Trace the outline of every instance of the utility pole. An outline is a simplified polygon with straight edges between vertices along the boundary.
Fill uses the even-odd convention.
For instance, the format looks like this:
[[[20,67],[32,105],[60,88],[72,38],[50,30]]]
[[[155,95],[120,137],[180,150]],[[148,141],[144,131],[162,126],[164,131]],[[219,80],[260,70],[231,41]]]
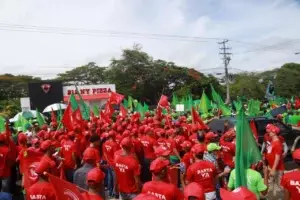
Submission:
[[[225,73],[226,89],[226,104],[229,104],[231,100],[230,99],[230,90],[229,83],[230,83],[228,71],[228,65],[231,59],[230,57],[231,55],[232,54],[227,51],[231,48],[228,48],[226,45],[227,42],[228,44],[228,40],[224,40],[226,39],[222,40],[224,41],[217,43],[221,45],[220,50],[221,52],[218,54],[222,55],[222,59],[224,63]]]

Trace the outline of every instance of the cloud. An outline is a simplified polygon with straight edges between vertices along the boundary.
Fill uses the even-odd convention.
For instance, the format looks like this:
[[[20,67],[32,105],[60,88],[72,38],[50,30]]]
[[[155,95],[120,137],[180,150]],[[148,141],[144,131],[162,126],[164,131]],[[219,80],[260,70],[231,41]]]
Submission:
[[[244,70],[257,71],[281,66],[284,62],[300,62],[300,56],[293,55],[295,51],[300,51],[300,22],[300,10],[299,3],[295,0],[267,0],[263,1],[255,0],[162,0],[75,0],[54,0],[50,1],[30,0],[1,0],[0,5],[0,73],[28,74],[39,75],[45,78],[52,77],[56,74],[84,64],[90,61],[94,61],[100,65],[107,65],[112,57],[119,57],[122,49],[132,47],[134,43],[140,43],[145,51],[155,58],[165,59],[185,66],[192,67],[204,72],[209,72],[208,68],[223,67],[219,54],[218,40],[188,41],[183,41],[166,38],[150,39],[149,36],[139,37],[125,37],[124,33],[116,37],[104,37],[103,33],[91,36],[91,30],[127,32],[135,32],[147,34],[155,33],[162,34],[191,36],[215,38],[230,38],[229,45],[233,54],[230,67]],[[76,29],[89,30],[88,34],[80,35],[71,31],[67,34],[63,34],[59,31],[52,29],[46,33],[30,32],[26,28],[32,25],[43,27],[58,27],[68,29]],[[26,31],[22,30],[12,31],[4,31],[3,29],[11,29],[12,24],[24,25]],[[11,24],[8,28],[4,28],[4,24]]]

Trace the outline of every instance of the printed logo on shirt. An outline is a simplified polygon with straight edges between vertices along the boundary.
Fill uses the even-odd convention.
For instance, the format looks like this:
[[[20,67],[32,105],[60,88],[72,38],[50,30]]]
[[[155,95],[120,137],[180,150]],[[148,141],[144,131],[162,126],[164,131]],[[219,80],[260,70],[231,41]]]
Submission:
[[[105,146],[106,150],[109,152],[110,152],[112,148],[110,147],[112,146],[106,145]]]
[[[64,195],[70,197],[70,199],[75,200],[81,200],[79,198],[75,193],[68,189],[64,190]]]
[[[197,170],[197,175],[199,175],[199,174],[204,178],[209,178],[210,177],[209,172],[213,172],[214,171],[210,168],[205,168],[207,169],[203,169]]]
[[[38,175],[35,171],[36,167],[38,166],[39,162],[34,162],[30,164],[28,170],[29,168],[29,178],[32,180],[36,180],[38,177]]]
[[[144,147],[148,147],[149,143],[148,141],[141,141],[141,143],[142,143]]]
[[[69,151],[71,149],[71,145],[65,145],[62,147],[66,150],[64,151]]]
[[[116,162],[116,167],[118,167],[121,173],[122,172],[126,172],[127,169],[128,171],[128,166],[123,164],[117,163]]]
[[[30,199],[33,200],[46,200],[46,196],[44,195],[36,194],[38,195],[30,195]]]
[[[152,195],[157,197],[158,198],[162,200],[166,200],[166,196],[161,194],[149,191],[148,190],[148,194],[152,194]]]

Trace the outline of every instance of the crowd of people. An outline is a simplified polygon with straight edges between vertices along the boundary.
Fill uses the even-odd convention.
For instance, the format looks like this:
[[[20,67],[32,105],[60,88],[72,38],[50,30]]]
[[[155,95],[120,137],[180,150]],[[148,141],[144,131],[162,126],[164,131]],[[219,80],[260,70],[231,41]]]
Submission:
[[[284,173],[284,160],[287,150],[284,138],[280,136],[280,129],[272,124],[267,124],[262,151],[263,160],[247,168],[247,187],[237,187],[236,183],[235,154],[235,139],[236,131],[225,124],[223,133],[213,133],[207,125],[201,125],[188,122],[186,116],[180,116],[170,124],[162,122],[162,117],[147,113],[142,121],[139,117],[118,115],[116,119],[109,123],[98,118],[94,118],[81,124],[74,125],[73,130],[59,129],[56,123],[46,124],[40,127],[36,123],[25,132],[16,130],[13,134],[0,134],[0,162],[1,200],[9,199],[15,194],[16,182],[20,178],[24,197],[28,200],[65,200],[58,197],[53,184],[49,179],[53,176],[59,177],[77,186],[82,193],[82,199],[99,200],[113,198],[127,200],[213,200],[217,199],[230,200],[253,200],[266,198],[269,190],[274,189],[271,183],[277,183],[284,193],[284,199],[300,200],[300,149],[295,150],[292,154],[294,160],[299,168],[290,173]],[[43,155],[34,170],[39,178],[27,188],[24,182],[24,172],[28,166],[20,164],[26,155],[33,152]]]

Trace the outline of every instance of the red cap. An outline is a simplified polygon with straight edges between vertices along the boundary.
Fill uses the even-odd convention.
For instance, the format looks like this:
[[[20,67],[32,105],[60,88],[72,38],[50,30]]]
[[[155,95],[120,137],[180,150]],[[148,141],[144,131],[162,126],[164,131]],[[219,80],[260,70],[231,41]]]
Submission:
[[[160,199],[151,194],[145,193],[141,193],[143,194],[140,194],[133,199],[134,200],[158,200]]]
[[[133,128],[130,133],[130,136],[136,136],[138,133],[138,129],[137,128]]]
[[[4,134],[0,134],[0,142],[1,142],[5,141],[5,137]]]
[[[32,144],[36,144],[36,143],[40,142],[38,138],[33,138],[31,141]]]
[[[271,124],[267,124],[266,129],[267,134],[268,133],[272,131],[272,129],[276,126],[274,125],[270,123]]]
[[[43,174],[43,172],[48,172],[50,171],[49,164],[47,161],[40,161],[42,162],[38,162],[40,163],[36,166],[35,171],[37,174]]]
[[[116,136],[115,131],[112,130],[108,132],[108,136],[111,137],[112,137]]]
[[[155,159],[151,164],[150,167],[150,171],[154,173],[155,173],[159,172],[170,164],[169,160],[163,160],[159,158]]]
[[[25,134],[21,133],[18,135],[18,142],[21,143],[27,142],[27,138]]]
[[[166,148],[162,146],[159,146],[159,147],[155,149],[155,152],[156,156],[169,156],[171,152],[171,151]]]
[[[210,140],[214,138],[218,137],[218,135],[212,132],[208,132],[207,134],[206,132],[205,138],[206,140]]]
[[[280,131],[280,128],[276,126],[272,128],[271,131],[277,135],[279,135]]]
[[[96,157],[95,152],[93,148],[88,148],[84,151],[83,155],[83,159],[84,161],[89,160],[96,160]]]
[[[55,145],[56,144],[49,140],[45,140],[47,141],[43,141],[41,144],[40,148],[45,151],[46,150],[50,148],[50,147]]]
[[[186,148],[191,148],[192,147],[192,143],[189,141],[185,141],[181,144],[180,145],[181,147]]]
[[[122,137],[128,137],[130,135],[130,131],[129,130],[125,130],[122,135],[124,136]]]
[[[166,134],[169,135],[173,135],[175,133],[175,129],[170,129],[166,131]]]
[[[198,200],[205,200],[205,197],[203,189],[198,183],[194,182],[191,183],[185,187],[184,192],[184,196],[185,200],[188,200],[190,196],[191,197],[196,197],[197,199]]]
[[[47,131],[48,127],[49,126],[45,124],[41,126],[41,129],[45,131]]]
[[[75,133],[73,131],[69,131],[71,132],[68,132],[68,136],[71,137],[75,137]]]
[[[224,137],[229,138],[235,137],[235,130],[233,129],[229,129],[224,135]]]
[[[44,138],[45,132],[46,134],[45,130],[42,130],[38,132],[37,135],[39,138]]]
[[[129,137],[125,137],[121,142],[120,145],[121,147],[130,148],[133,146],[132,143],[131,139]]]
[[[255,194],[247,189],[248,188],[243,187],[239,187],[231,192],[226,190],[222,188],[220,190],[221,198],[224,200],[236,200],[234,199],[243,200],[257,200],[257,198]]]
[[[92,184],[97,184],[101,183],[104,179],[105,178],[105,174],[98,168],[93,168],[92,170],[88,172],[86,179],[88,184],[90,184],[92,181]]]
[[[296,160],[300,160],[300,149],[296,149],[292,154],[293,159]]]
[[[187,118],[185,116],[181,116],[179,119],[179,121],[184,122],[186,122]]]
[[[203,153],[207,150],[206,149],[205,145],[201,144],[197,144],[193,146],[191,150],[193,153],[198,154]]]

